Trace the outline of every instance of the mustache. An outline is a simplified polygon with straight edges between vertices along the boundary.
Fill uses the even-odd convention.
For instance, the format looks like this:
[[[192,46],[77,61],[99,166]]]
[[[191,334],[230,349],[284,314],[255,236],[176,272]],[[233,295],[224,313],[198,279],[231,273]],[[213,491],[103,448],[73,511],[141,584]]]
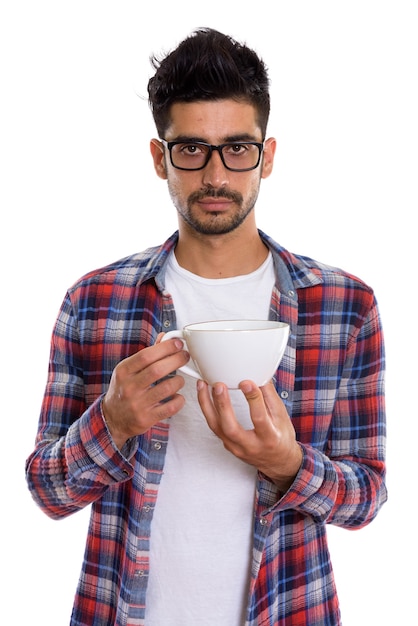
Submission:
[[[243,197],[241,193],[223,188],[217,189],[211,187],[207,187],[200,190],[191,193],[188,199],[189,206],[193,203],[202,200],[206,198],[225,198],[234,202],[238,204],[241,204],[243,200]]]

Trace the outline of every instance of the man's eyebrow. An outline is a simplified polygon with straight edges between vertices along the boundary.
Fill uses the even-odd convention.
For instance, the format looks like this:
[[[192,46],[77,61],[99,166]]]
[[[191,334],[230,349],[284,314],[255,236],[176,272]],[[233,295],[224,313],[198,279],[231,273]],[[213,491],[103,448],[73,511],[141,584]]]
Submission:
[[[205,139],[206,138],[196,136],[180,135],[177,136],[169,140],[171,142],[180,142],[189,143],[200,142],[207,143]]]
[[[233,143],[234,142],[247,142],[245,141],[254,142],[260,142],[261,140],[256,137],[255,136],[248,133],[240,133],[242,134],[238,134],[226,137],[223,142]]]
[[[249,142],[259,142],[263,141],[253,135],[246,133],[241,133],[224,137],[220,143]],[[205,143],[211,143],[205,138],[200,136],[179,135],[170,140],[170,141],[186,143],[200,142]]]

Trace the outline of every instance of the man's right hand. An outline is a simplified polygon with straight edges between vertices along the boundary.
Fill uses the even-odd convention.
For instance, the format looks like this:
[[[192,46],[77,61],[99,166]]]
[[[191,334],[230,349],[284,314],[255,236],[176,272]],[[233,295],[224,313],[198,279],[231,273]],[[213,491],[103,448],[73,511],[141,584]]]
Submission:
[[[184,349],[183,343],[178,339],[173,339],[161,342],[162,333],[158,338],[155,345],[145,348],[120,362],[113,371],[108,390],[103,400],[102,409],[108,428],[115,443],[120,450],[129,437],[143,434],[154,424],[178,412],[184,405],[184,397],[178,393],[184,385],[184,378],[180,375],[168,376],[180,367],[187,363],[190,357]]]

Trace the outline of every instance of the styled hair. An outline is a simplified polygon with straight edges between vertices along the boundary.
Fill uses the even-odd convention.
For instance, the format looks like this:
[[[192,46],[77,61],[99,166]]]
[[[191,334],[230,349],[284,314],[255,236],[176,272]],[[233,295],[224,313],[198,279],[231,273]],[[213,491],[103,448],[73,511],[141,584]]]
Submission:
[[[190,102],[206,100],[213,101],[223,99],[232,99],[249,103],[255,107],[257,114],[257,121],[265,138],[270,108],[269,81],[266,66],[254,51],[230,37],[210,28],[199,28],[180,43],[178,47],[161,60],[153,55],[150,60],[157,73],[148,82],[149,103],[159,137],[163,138],[170,123],[170,106],[177,102]]]

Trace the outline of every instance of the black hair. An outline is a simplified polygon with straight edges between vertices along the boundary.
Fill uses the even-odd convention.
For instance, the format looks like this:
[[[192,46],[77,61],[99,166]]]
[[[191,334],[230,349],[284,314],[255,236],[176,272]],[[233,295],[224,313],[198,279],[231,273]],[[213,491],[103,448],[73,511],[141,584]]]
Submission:
[[[155,56],[151,56],[151,64],[157,71],[148,84],[149,102],[159,136],[163,138],[170,121],[170,106],[176,102],[190,102],[204,100],[217,100],[229,98],[250,103],[256,108],[258,120],[264,139],[270,110],[269,83],[266,66],[254,51],[230,37],[210,28],[199,28],[180,43],[178,47],[161,60]]]

